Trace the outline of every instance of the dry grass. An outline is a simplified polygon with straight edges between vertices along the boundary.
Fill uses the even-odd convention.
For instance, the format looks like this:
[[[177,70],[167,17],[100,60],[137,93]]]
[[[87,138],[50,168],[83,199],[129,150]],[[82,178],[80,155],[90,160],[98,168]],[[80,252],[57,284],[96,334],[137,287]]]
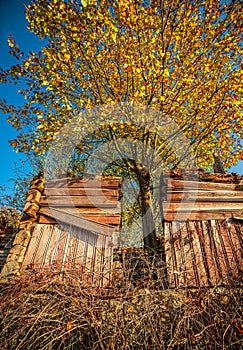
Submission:
[[[108,350],[113,349],[191,349],[195,350],[208,349],[241,349],[243,345],[243,303],[242,288],[234,287],[235,281],[228,281],[225,287],[217,287],[200,290],[167,290],[165,285],[158,282],[158,275],[161,281],[162,266],[156,266],[148,267],[147,258],[143,277],[136,272],[136,266],[132,271],[127,269],[122,281],[112,288],[103,289],[95,288],[83,288],[80,274],[76,271],[69,272],[64,274],[44,271],[40,272],[29,271],[18,277],[13,277],[10,283],[1,285],[0,338],[0,349],[98,349]]]

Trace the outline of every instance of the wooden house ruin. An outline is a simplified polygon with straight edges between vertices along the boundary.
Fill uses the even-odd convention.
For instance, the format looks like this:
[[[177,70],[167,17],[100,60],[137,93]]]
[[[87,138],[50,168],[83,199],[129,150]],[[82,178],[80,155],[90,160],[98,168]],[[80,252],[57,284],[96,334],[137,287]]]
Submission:
[[[119,230],[121,223],[121,178],[109,177],[81,179],[75,178],[62,178],[45,182],[42,176],[37,176],[32,182],[27,198],[21,223],[1,274],[2,279],[12,274],[20,274],[27,269],[59,271],[64,272],[70,270],[76,271],[82,278],[82,286],[92,286],[107,287],[113,284],[114,251],[119,247]],[[229,278],[241,278],[243,270],[243,177],[235,174],[223,175],[200,172],[196,180],[193,176],[177,173],[170,173],[165,179],[161,206],[162,210],[163,236],[158,238],[160,243],[163,247],[163,260],[169,289],[188,286],[195,287],[218,285],[225,282]]]
[[[78,271],[83,277],[83,285],[107,286],[110,282],[111,276],[113,247],[117,245],[118,234],[121,217],[121,210],[119,202],[121,179],[113,177],[82,179],[61,178],[53,181],[47,181],[44,186],[44,180],[42,176],[38,176],[33,180],[27,195],[26,204],[23,210],[24,214],[17,234],[1,274],[3,277],[12,274],[21,274],[25,269],[42,270],[49,269],[62,272],[69,270]]]
[[[175,173],[168,180],[167,184],[166,199],[163,204],[164,212],[164,233],[166,262],[170,287],[195,286],[199,287],[216,285],[227,282],[227,279],[235,279],[242,278],[243,266],[243,177],[233,174],[212,174],[201,172],[197,180],[183,179]]]

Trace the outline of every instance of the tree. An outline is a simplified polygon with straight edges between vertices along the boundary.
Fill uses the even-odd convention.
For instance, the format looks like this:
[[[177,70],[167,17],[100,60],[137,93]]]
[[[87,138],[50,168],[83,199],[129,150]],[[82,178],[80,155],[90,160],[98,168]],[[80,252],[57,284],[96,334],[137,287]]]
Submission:
[[[20,212],[17,210],[13,208],[9,208],[5,206],[1,206],[3,207],[0,207],[0,231],[2,232],[9,233],[9,232],[13,233],[17,232],[20,220]]]
[[[164,115],[180,128],[175,131],[170,131],[170,141],[176,135],[183,133],[193,150],[197,165],[206,169],[212,168],[214,151],[219,152],[227,168],[243,156],[240,143],[243,127],[240,96],[241,92],[242,69],[241,65],[242,45],[241,37],[242,3],[236,0],[229,1],[225,4],[218,0],[203,1],[199,0],[153,0],[149,1],[123,0],[95,1],[36,0],[26,7],[26,16],[29,23],[29,29],[46,42],[41,52],[31,52],[27,55],[21,52],[13,37],[9,37],[10,52],[19,60],[18,64],[5,71],[1,70],[1,81],[25,85],[20,91],[27,101],[22,107],[10,106],[3,100],[1,104],[3,110],[9,114],[8,121],[21,132],[11,143],[19,152],[35,152],[41,156],[45,155],[51,143],[68,123],[80,113],[84,112],[83,117],[79,120],[86,129],[92,128],[96,118],[88,118],[85,113],[95,107],[114,104],[118,105],[127,117],[120,122],[116,120],[101,126],[84,137],[76,151],[80,154],[90,154],[90,149],[97,147],[98,142],[113,140],[119,153],[119,145],[116,140],[122,137],[138,140],[153,149],[174,168],[185,166],[185,157],[178,157],[172,147],[167,145],[168,137],[162,137],[159,131]],[[139,187],[142,214],[151,212],[144,224],[145,245],[155,246],[155,232],[153,226],[151,203],[151,173],[152,169],[140,162],[122,157],[118,166],[127,168],[129,172],[134,174]],[[152,112],[153,119],[148,120],[139,127],[133,121],[129,122],[129,111],[124,111],[123,102],[131,106],[133,102],[142,105],[148,111],[154,110],[159,111],[159,118]],[[98,120],[102,121],[102,112]]]

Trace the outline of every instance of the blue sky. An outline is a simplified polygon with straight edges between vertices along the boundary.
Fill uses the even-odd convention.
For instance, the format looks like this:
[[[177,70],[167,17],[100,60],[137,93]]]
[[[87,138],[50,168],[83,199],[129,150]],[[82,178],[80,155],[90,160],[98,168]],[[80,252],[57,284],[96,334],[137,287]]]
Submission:
[[[28,31],[24,11],[24,4],[30,3],[30,0],[20,1],[22,0],[0,0],[0,67],[5,69],[16,63],[15,59],[8,54],[9,49],[7,43],[7,39],[11,33],[15,38],[20,47],[20,49],[26,52],[31,51],[37,51],[41,49],[42,44],[36,36]],[[0,153],[0,162],[1,166],[0,171],[0,185],[8,185],[8,179],[14,176],[14,165],[21,157],[20,155],[15,153],[12,147],[9,145],[8,140],[15,137],[16,133],[12,127],[5,121],[6,116],[0,114],[0,130],[1,134],[0,145],[1,152]],[[21,96],[17,93],[17,88],[3,84],[0,84],[0,97],[5,99],[12,104],[21,104],[23,100]],[[243,161],[241,161],[237,167],[234,167],[230,170],[240,173],[238,174],[243,174]]]
[[[20,1],[22,0],[0,0],[0,67],[5,69],[16,63],[16,60],[8,53],[9,49],[7,42],[7,39],[11,33],[15,38],[20,47],[24,52],[33,51],[39,51],[41,47],[41,43],[37,37],[28,31],[24,11],[24,4],[30,3],[30,0]],[[2,165],[0,169],[0,185],[4,185],[8,187],[11,183],[8,182],[9,178],[14,177],[14,164],[17,163],[17,167],[20,166],[18,160],[25,158],[19,154],[16,154],[12,147],[9,145],[8,140],[14,138],[16,134],[15,130],[6,121],[6,115],[0,114],[0,130],[1,134],[0,145],[0,164]],[[18,105],[23,102],[23,98],[18,93],[16,87],[4,84],[0,84],[0,97],[5,99],[10,103]]]

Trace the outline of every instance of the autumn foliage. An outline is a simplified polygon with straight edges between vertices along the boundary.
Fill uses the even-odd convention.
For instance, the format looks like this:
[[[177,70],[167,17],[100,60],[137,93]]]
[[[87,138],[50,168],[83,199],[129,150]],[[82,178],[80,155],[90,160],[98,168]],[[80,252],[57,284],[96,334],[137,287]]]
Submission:
[[[1,107],[9,115],[8,120],[20,133],[11,143],[18,151],[42,154],[50,145],[64,125],[80,112],[104,104],[135,102],[147,107],[156,109],[173,120],[192,144],[198,166],[207,168],[212,166],[214,149],[219,149],[226,166],[234,165],[238,159],[242,159],[242,152],[240,143],[243,126],[241,110],[242,78],[242,27],[242,2],[235,0],[224,2],[217,0],[198,1],[164,0],[143,1],[127,0],[118,1],[110,0],[69,1],[59,0],[36,0],[26,7],[26,15],[30,30],[43,40],[42,51],[23,54],[12,36],[8,39],[11,53],[18,60],[18,64],[5,71],[1,70],[1,81],[20,84],[20,93],[24,95],[26,103],[20,107],[9,105],[3,101]],[[83,119],[84,128],[89,125],[89,120]]]

